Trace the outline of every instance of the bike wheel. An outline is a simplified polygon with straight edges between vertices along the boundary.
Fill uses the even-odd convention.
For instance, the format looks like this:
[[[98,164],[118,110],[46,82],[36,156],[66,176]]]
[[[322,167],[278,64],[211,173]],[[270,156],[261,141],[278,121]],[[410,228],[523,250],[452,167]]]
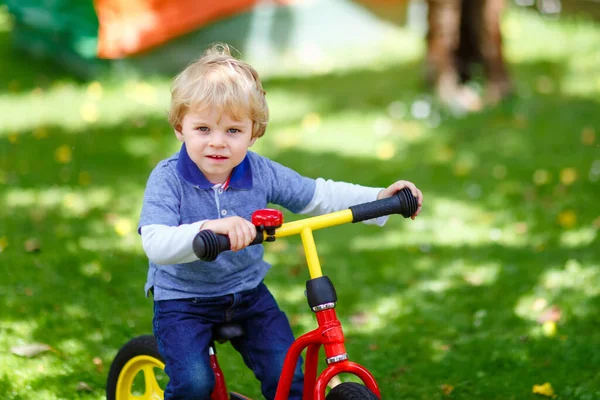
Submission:
[[[133,338],[120,349],[111,365],[108,376],[106,390],[107,400],[158,400],[164,398],[164,393],[159,383],[164,373],[164,361],[158,350],[156,339],[150,334]],[[143,377],[143,384],[139,377]]]
[[[352,382],[344,382],[334,387],[326,396],[326,400],[379,400],[379,398],[369,389],[364,385]]]

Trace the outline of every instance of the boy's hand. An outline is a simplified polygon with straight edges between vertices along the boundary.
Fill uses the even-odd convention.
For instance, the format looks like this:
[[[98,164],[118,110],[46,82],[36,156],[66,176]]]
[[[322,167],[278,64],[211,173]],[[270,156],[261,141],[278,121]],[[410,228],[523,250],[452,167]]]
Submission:
[[[256,227],[249,221],[237,216],[219,219],[206,221],[201,227],[200,230],[211,230],[216,233],[226,235],[229,237],[232,251],[238,251],[248,246],[254,239],[256,235]]]
[[[417,200],[418,207],[414,214],[410,218],[414,220],[416,216],[420,213],[422,206],[423,196],[420,190],[410,181],[401,180],[394,183],[387,188],[381,191],[378,195],[378,199],[388,198],[395,194],[404,188],[409,188],[414,196]]]

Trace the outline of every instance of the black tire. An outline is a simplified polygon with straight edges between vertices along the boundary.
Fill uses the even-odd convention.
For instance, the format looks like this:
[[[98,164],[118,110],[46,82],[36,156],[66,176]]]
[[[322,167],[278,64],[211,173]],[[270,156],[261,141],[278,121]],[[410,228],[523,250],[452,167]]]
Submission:
[[[352,382],[345,382],[338,385],[331,390],[326,396],[326,400],[379,400],[379,398],[369,389],[364,385]]]
[[[132,339],[121,348],[115,357],[111,365],[108,376],[106,388],[106,394],[107,400],[122,400],[117,398],[117,386],[119,378],[124,368],[129,361],[139,356],[149,356],[157,362],[164,364],[164,361],[158,350],[157,342],[154,336],[150,335],[144,335]]]

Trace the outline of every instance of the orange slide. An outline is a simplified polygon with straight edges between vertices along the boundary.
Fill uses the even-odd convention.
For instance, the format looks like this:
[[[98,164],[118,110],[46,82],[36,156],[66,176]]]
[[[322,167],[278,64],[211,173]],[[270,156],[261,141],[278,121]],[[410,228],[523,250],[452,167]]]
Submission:
[[[105,59],[118,59],[139,53],[164,43],[176,37],[192,32],[209,23],[244,12],[249,10],[262,0],[93,0],[94,6],[99,24],[97,57]],[[409,0],[355,0],[357,4],[364,6],[376,14],[390,16],[391,10],[398,9],[397,5],[405,3]],[[280,6],[307,2],[316,0],[269,0]],[[321,0],[325,5],[328,0]]]
[[[164,43],[173,38],[193,31],[210,22],[242,12],[251,8],[259,0],[202,0],[198,1],[188,0],[94,0],[94,5],[99,24],[97,57],[107,59],[114,59],[121,58],[138,53]]]

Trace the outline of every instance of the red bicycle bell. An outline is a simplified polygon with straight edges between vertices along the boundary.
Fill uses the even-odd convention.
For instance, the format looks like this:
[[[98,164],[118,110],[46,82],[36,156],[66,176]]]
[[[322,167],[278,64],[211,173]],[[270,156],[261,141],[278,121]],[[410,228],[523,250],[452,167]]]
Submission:
[[[283,223],[283,214],[281,211],[273,209],[263,209],[255,211],[252,215],[252,223],[256,226],[262,226],[266,229],[274,229],[280,227]]]

